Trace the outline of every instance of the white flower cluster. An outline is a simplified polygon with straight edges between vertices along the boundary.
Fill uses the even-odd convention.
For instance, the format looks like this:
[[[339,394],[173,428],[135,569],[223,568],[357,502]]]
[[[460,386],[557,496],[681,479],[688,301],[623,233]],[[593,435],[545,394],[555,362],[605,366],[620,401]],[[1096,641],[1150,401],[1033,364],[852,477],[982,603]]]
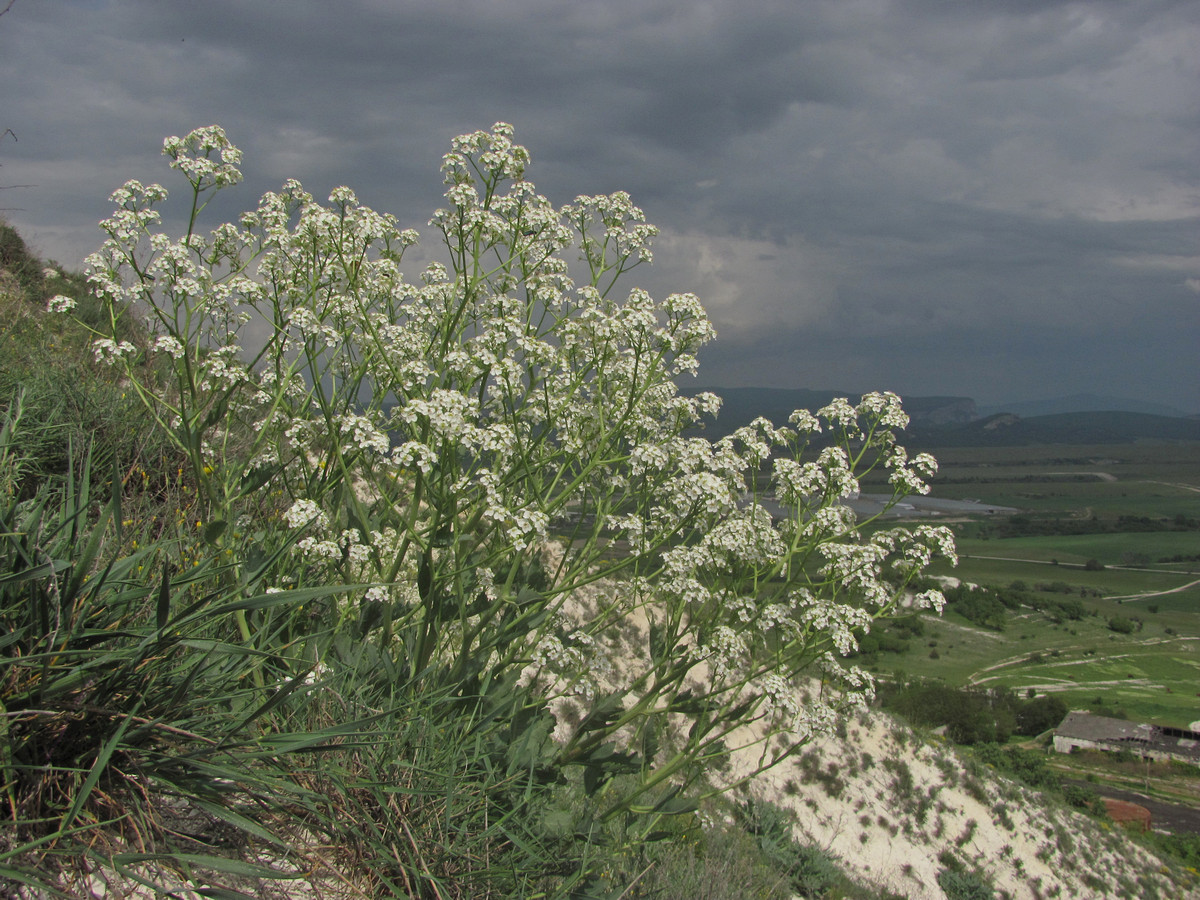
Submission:
[[[896,445],[892,450],[886,465],[892,471],[889,480],[895,490],[904,495],[915,494],[923,495],[929,493],[929,486],[925,479],[932,477],[937,472],[937,462],[929,453],[920,453],[909,462],[905,448]]]
[[[95,360],[108,365],[112,365],[136,353],[136,347],[128,341],[117,342],[109,338],[98,338],[93,341],[92,347]]]
[[[574,205],[564,208],[564,215],[581,234],[590,235],[583,240],[582,255],[596,271],[608,270],[610,259],[616,259],[618,266],[631,258],[650,263],[653,259],[649,246],[651,239],[658,234],[658,228],[645,223],[643,211],[634,205],[629,194],[622,190],[610,195],[587,196],[583,195],[576,198]],[[591,236],[598,230],[603,236],[602,240]]]
[[[387,436],[374,425],[368,418],[359,415],[345,414],[336,419],[343,436],[349,439],[351,446],[365,452],[369,451],[383,455],[390,451],[390,442]]]
[[[786,679],[778,673],[771,673],[758,680],[757,686],[764,700],[764,707],[767,714],[777,719],[783,729],[792,730],[802,711],[795,687]]]
[[[232,145],[222,128],[215,126],[193,130],[184,138],[174,136],[164,139],[163,153],[170,158],[172,167],[180,170],[195,187],[201,190],[211,187],[221,187],[239,183],[243,178],[237,167],[242,161],[242,152]]]
[[[176,359],[182,358],[185,352],[182,344],[176,337],[169,335],[162,335],[156,338],[152,346],[152,350],[164,352]]]
[[[299,499],[283,515],[285,523],[291,528],[295,529],[311,527],[322,529],[328,527],[328,517],[317,503],[308,499]]]
[[[449,258],[406,278],[403,255],[418,237],[339,186],[323,205],[292,180],[233,222],[174,241],[157,230],[163,188],[131,181],[112,196],[117,209],[102,225],[109,239],[88,261],[90,279],[105,301],[145,308],[155,333],[151,346],[175,380],[153,388],[224,520],[282,521],[295,538],[295,578],[355,578],[367,604],[402,601],[426,644],[419,661],[522,666],[551,671],[578,692],[572,702],[591,703],[604,657],[595,650],[604,630],[637,611],[652,618],[657,673],[616,672],[605,690],[626,691],[646,718],[675,715],[671,691],[703,669],[716,698],[753,694],[762,710],[796,733],[822,727],[835,705],[801,704],[794,687],[803,666],[830,653],[849,654],[874,620],[906,603],[939,609],[944,600],[936,591],[906,599],[906,587],[937,557],[954,557],[950,532],[931,527],[866,531],[845,502],[875,466],[885,473],[894,497],[924,492],[937,464],[926,453],[909,458],[894,434],[908,423],[897,395],[883,392],[794,413],[783,427],[761,419],[714,443],[690,430],[721,407],[714,395],[680,396],[675,380],[696,371],[698,353],[716,334],[697,297],[683,292],[658,301],[643,289],[616,290],[621,275],[650,259],[655,230],[626,192],[584,197],[557,209],[524,178],[531,160],[508,124],[457,138],[443,161],[446,205],[430,219]],[[164,152],[191,185],[197,211],[206,205],[200,194],[239,182],[241,154],[215,126],[165,141]],[[566,597],[620,571],[627,597],[593,619],[569,623],[560,615]],[[823,664],[845,692],[865,694],[870,682],[830,657]],[[563,549],[535,590],[524,588],[552,536]],[[135,347],[103,338],[94,344],[98,360],[129,363]],[[565,711],[556,734],[567,744],[578,739]],[[66,298],[55,297],[48,309],[66,311]]]

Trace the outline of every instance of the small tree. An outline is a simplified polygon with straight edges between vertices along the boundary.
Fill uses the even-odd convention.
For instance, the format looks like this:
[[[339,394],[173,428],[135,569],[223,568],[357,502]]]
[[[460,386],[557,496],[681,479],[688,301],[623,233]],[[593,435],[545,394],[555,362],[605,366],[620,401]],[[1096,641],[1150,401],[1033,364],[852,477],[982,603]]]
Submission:
[[[1135,622],[1126,617],[1116,615],[1109,618],[1107,623],[1109,630],[1121,634],[1130,634],[1134,632],[1135,628]]]
[[[1052,695],[1031,698],[1017,707],[1016,716],[1018,733],[1029,736],[1035,736],[1049,729],[1057,727],[1067,713],[1067,706],[1061,698]]]

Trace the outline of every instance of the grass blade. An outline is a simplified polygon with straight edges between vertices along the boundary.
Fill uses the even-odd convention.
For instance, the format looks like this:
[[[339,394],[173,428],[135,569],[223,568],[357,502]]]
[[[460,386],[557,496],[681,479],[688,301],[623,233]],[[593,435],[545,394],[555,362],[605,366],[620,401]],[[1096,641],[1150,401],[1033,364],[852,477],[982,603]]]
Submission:
[[[133,722],[133,713],[129,713],[124,719],[110,738],[101,746],[94,764],[75,797],[71,806],[61,819],[58,830],[61,834],[69,828],[81,811],[92,791],[95,787],[126,732]]]
[[[169,622],[170,604],[170,590],[169,561],[163,560],[163,574],[159,589],[156,607],[156,625],[160,632],[164,630]]]

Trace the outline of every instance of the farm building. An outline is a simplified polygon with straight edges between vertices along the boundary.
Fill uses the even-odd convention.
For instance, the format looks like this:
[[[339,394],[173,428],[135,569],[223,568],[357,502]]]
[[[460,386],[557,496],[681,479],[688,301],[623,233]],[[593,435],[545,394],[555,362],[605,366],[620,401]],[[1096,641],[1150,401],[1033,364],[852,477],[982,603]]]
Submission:
[[[1160,760],[1175,760],[1200,765],[1200,732],[1110,718],[1079,711],[1071,711],[1056,729],[1053,741],[1055,751],[1068,753],[1077,748],[1113,751],[1128,751],[1144,758]]]

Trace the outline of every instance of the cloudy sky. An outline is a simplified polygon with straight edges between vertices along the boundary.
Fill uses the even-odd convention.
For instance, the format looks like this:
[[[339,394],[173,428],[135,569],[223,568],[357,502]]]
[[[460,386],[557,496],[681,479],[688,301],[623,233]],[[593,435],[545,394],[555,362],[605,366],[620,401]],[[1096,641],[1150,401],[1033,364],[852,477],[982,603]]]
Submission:
[[[687,289],[701,295],[721,335],[702,357],[699,384],[967,395],[986,405],[1088,392],[1170,404],[1186,413],[1200,412],[1200,3],[1191,0],[587,0],[16,0],[0,20],[0,129],[12,129],[0,146],[0,208],[37,251],[73,268],[97,245],[109,193],[129,178],[175,184],[159,153],[162,137],[220,123],[245,154],[246,183],[237,189],[229,216],[293,176],[318,196],[347,183],[364,202],[422,230],[441,197],[439,162],[454,135],[508,121],[534,158],[528,177],[557,204],[581,194],[627,190],[661,230],[653,269],[637,269],[635,282],[659,295]]]

